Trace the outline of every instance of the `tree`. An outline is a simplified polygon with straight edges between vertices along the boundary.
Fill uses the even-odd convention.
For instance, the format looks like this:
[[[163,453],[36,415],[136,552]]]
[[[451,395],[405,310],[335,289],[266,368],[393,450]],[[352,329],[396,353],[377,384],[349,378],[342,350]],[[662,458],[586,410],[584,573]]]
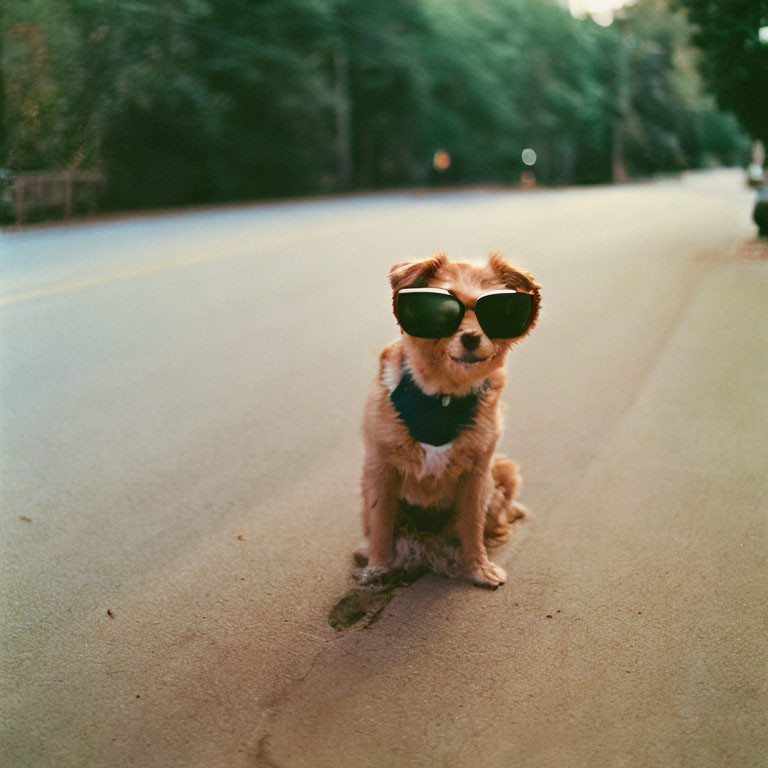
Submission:
[[[76,108],[74,96],[83,90],[84,70],[80,54],[80,34],[67,7],[48,0],[16,1],[5,7],[0,22],[2,82],[3,89],[0,143],[3,154],[0,163],[17,170],[28,170],[77,167],[88,162],[91,153],[87,141],[80,128],[80,114]]]
[[[759,40],[759,29],[768,26],[768,0],[677,0],[678,5],[686,8],[690,19],[698,28],[693,41],[705,52],[702,64],[703,73],[721,108],[734,112],[748,132],[768,143],[768,45]]]
[[[668,0],[640,0],[623,10],[615,22],[621,42],[619,53],[627,65],[618,86],[623,92],[620,126],[627,168],[631,174],[639,175],[673,171],[704,165],[714,153],[729,161],[744,147],[737,128],[722,117],[719,121],[710,119],[714,112],[711,98],[706,94],[699,72],[700,54],[691,44],[692,28],[682,11],[670,12]],[[718,130],[730,130],[730,143],[724,141],[724,135],[717,136]]]
[[[209,14],[194,28],[201,45],[199,67],[218,104],[217,110],[224,127],[211,150],[219,162],[218,195],[224,199],[288,195],[333,189],[334,155],[334,86],[332,70],[333,15],[329,3],[312,0],[285,0],[279,3],[244,0],[209,0]]]
[[[282,196],[347,189],[430,183],[518,182],[522,168],[521,152],[528,146],[537,151],[536,176],[541,183],[605,182],[611,179],[611,159],[624,158],[631,174],[642,175],[702,164],[711,156],[731,157],[739,141],[733,122],[715,112],[702,91],[685,19],[668,13],[667,0],[639,0],[609,29],[576,18],[550,0],[281,0],[7,0],[0,23],[1,165],[12,171],[96,168],[106,174],[111,207],[140,207]],[[431,167],[437,149],[451,154],[450,168],[441,175]]]

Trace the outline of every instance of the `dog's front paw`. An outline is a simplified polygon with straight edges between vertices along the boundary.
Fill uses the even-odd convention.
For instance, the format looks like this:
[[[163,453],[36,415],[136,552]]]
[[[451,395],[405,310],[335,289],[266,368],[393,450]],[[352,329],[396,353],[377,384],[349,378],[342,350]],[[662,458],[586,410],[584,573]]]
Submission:
[[[507,575],[504,569],[485,558],[485,559],[467,564],[467,573],[469,577],[475,584],[493,589],[496,589],[505,583],[507,579]]]
[[[380,588],[386,586],[389,577],[391,573],[391,569],[386,567],[368,565],[354,572],[354,577],[361,585],[376,588]]]

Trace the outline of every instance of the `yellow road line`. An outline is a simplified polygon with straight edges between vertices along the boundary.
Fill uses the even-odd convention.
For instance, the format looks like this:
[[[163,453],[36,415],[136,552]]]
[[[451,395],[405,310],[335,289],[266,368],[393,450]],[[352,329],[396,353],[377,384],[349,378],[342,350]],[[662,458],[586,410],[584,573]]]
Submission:
[[[89,288],[106,284],[164,272],[225,258],[233,258],[250,254],[271,247],[284,245],[311,237],[321,236],[327,233],[339,231],[338,224],[314,229],[308,232],[277,235],[257,243],[247,249],[234,252],[214,252],[196,257],[170,260],[148,264],[137,268],[103,273],[87,278],[72,280],[49,286],[0,297],[0,308],[19,303]],[[344,227],[345,232],[358,227],[348,225]],[[360,228],[366,226],[367,222],[360,222]]]
[[[148,265],[132,270],[124,270],[96,275],[90,278],[86,278],[64,282],[52,286],[0,297],[0,308],[17,303],[43,298],[115,282],[177,269],[185,266],[212,260],[223,257],[219,255],[214,257],[202,257],[198,259],[189,259],[163,262]]]

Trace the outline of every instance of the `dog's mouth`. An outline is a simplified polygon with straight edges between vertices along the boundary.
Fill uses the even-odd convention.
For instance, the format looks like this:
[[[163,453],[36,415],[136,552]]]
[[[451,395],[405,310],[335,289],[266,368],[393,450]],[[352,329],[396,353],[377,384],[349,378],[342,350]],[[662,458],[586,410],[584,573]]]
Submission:
[[[468,353],[460,357],[456,357],[450,354],[451,359],[455,362],[466,365],[472,365],[478,363],[483,362],[489,359],[488,357],[479,357],[470,353]]]

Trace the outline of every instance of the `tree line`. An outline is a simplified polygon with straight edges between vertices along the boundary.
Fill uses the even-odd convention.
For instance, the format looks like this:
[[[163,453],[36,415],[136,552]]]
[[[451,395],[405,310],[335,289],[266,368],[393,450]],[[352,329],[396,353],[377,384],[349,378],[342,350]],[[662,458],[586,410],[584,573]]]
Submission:
[[[691,27],[682,11],[671,11],[666,0],[641,0],[624,11],[609,28],[576,18],[549,0],[129,0],[9,0],[0,22],[2,56],[0,164],[8,171],[100,169],[107,179],[107,204],[112,207],[145,207],[411,185],[518,182],[525,168],[520,153],[527,147],[536,151],[536,179],[543,184],[591,183],[743,160],[747,141],[734,117],[720,112],[703,89]],[[439,150],[449,154],[450,166],[436,169],[433,159]]]

